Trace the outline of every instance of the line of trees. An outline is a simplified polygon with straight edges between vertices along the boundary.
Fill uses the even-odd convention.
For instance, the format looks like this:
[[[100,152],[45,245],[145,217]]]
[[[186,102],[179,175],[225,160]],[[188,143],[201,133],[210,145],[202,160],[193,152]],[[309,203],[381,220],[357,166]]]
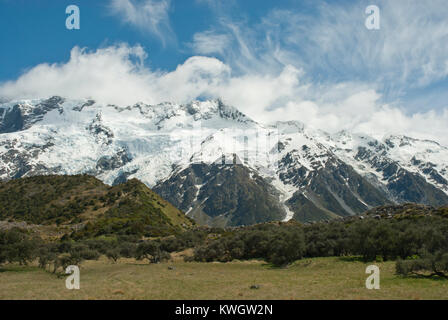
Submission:
[[[104,255],[113,262],[117,262],[118,258],[134,258],[142,261],[146,260],[150,263],[157,263],[170,259],[170,253],[180,251],[197,246],[205,241],[209,231],[201,230],[187,231],[172,237],[143,241],[137,236],[120,236],[115,238],[105,239],[100,238],[77,241],[72,240],[56,242],[44,242],[40,237],[31,235],[26,231],[16,228],[6,231],[0,231],[0,265],[7,263],[18,263],[21,265],[26,265],[36,260],[39,267],[54,273],[63,272],[70,265],[79,265],[86,260],[96,260]]]
[[[193,260],[202,262],[219,261],[223,262],[235,260],[262,259],[276,266],[284,266],[304,257],[359,256],[364,261],[385,260],[397,260],[396,272],[405,275],[429,271],[433,275],[445,276],[448,272],[448,219],[435,216],[421,216],[416,218],[372,220],[372,218],[348,222],[335,221],[330,223],[317,223],[312,225],[302,226],[298,224],[267,224],[242,229],[204,244],[195,249]]]
[[[337,221],[304,225],[295,222],[283,223],[271,223],[236,229],[212,229],[200,228],[184,232],[174,236],[143,241],[137,236],[121,235],[114,238],[103,239],[99,238],[76,241],[72,240],[48,243],[19,229],[0,231],[0,264],[8,262],[13,263],[26,264],[37,260],[40,267],[53,272],[62,271],[69,265],[78,265],[85,260],[94,260],[103,255],[115,262],[122,257],[131,258],[156,263],[169,259],[172,252],[177,252],[194,247],[194,255],[185,260],[202,262],[262,259],[275,266],[285,266],[304,257],[359,256],[363,261],[396,260],[396,272],[403,275],[418,274],[435,275],[445,277],[448,273],[448,218],[427,215],[423,216],[377,220],[372,218],[361,220]]]

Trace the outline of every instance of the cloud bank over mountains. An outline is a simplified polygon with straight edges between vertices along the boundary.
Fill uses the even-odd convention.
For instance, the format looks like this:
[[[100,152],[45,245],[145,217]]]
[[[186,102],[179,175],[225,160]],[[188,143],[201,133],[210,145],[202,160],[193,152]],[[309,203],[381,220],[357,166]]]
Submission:
[[[196,99],[221,98],[257,121],[298,120],[310,126],[332,132],[344,129],[361,132],[377,137],[387,134],[401,134],[436,140],[448,146],[448,108],[446,90],[430,91],[431,87],[445,81],[448,74],[448,8],[444,1],[434,0],[430,5],[416,1],[378,1],[381,12],[381,30],[369,31],[364,26],[364,3],[344,5],[316,1],[309,13],[273,8],[263,19],[254,22],[233,19],[224,8],[225,4],[213,4],[216,23],[208,29],[194,34],[185,46],[192,55],[173,70],[149,69],[146,62],[151,59],[143,46],[124,43],[94,50],[74,47],[67,62],[53,64],[43,63],[27,71],[17,79],[0,84],[0,97],[10,99],[45,97],[59,95],[69,98],[93,98],[103,103],[130,105],[140,101],[153,104],[168,101],[183,103]],[[171,1],[148,1],[114,0],[110,2],[114,13],[124,22],[143,29],[160,38],[164,45],[174,37],[169,17]],[[437,108],[425,104],[425,98],[416,99],[421,106],[415,105],[406,97],[416,89],[422,94],[431,91],[431,103],[438,103]]]

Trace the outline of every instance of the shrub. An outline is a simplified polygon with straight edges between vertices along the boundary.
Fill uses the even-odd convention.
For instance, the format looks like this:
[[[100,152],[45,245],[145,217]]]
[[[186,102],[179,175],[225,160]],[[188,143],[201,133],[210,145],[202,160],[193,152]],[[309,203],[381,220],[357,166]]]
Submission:
[[[106,255],[107,258],[115,263],[117,262],[117,261],[120,257],[120,250],[118,248],[115,248],[107,250]]]
[[[424,252],[421,258],[409,260],[398,260],[396,263],[396,274],[407,276],[408,275],[426,275],[429,271],[429,276],[438,276],[448,278],[448,253],[446,252],[439,251],[433,254],[428,252]]]
[[[127,242],[120,244],[119,250],[120,256],[127,258],[130,258],[135,257],[136,253],[136,248],[137,248],[136,244],[128,242]]]

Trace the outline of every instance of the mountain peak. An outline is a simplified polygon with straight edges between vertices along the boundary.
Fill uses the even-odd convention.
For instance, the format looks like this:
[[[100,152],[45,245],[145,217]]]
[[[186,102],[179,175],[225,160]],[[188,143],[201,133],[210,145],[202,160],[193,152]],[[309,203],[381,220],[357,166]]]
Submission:
[[[403,135],[389,135],[384,139],[386,143],[393,144],[397,144],[400,146],[411,145],[417,143],[423,143],[432,144],[436,146],[443,147],[437,142],[432,140],[426,139],[418,139]]]
[[[68,175],[87,173],[110,185],[136,177],[150,187],[156,187],[180,171],[200,163],[209,165],[198,167],[202,172],[192,172],[189,177],[179,176],[175,188],[168,187],[164,190],[174,199],[183,194],[182,207],[189,209],[196,200],[198,207],[205,201],[211,210],[247,210],[248,199],[236,198],[233,209],[225,205],[224,194],[208,199],[200,197],[204,181],[230,192],[226,196],[232,199],[240,193],[240,187],[217,172],[215,182],[209,168],[222,169],[232,180],[235,173],[245,175],[251,188],[271,197],[280,204],[278,212],[288,213],[286,218],[295,217],[304,221],[359,213],[372,206],[394,202],[411,201],[437,205],[448,201],[448,149],[434,142],[395,135],[380,140],[361,133],[353,133],[347,130],[332,134],[306,126],[301,121],[280,121],[268,126],[255,122],[238,110],[218,99],[179,104],[170,102],[151,105],[140,102],[130,106],[105,105],[91,99],[73,100],[55,96],[50,98],[0,104],[0,179],[7,180],[29,176],[55,174]],[[216,165],[217,158],[221,163],[224,155],[226,164]],[[232,167],[233,161],[239,169]]]
[[[207,120],[211,119],[216,116],[218,116],[223,119],[229,120],[233,120],[239,122],[249,123],[250,122],[254,123],[254,121],[234,107],[230,106],[226,104],[220,99],[216,99],[212,100],[208,100],[202,101],[197,100],[182,106],[188,113],[199,118],[203,120]]]

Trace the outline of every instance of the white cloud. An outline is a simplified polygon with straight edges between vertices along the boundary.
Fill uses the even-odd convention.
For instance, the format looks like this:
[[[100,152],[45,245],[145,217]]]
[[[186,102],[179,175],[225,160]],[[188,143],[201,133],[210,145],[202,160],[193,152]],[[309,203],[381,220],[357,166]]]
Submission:
[[[144,67],[143,62],[147,55],[141,46],[131,47],[125,44],[90,51],[76,47],[72,49],[69,62],[60,64],[41,64],[33,68],[14,81],[9,81],[0,85],[0,96],[9,99],[18,99],[58,95],[70,98],[92,98],[103,103],[127,104],[128,105],[141,101],[149,103],[157,103],[165,101],[187,102],[199,96],[213,92],[224,84],[230,77],[230,68],[217,59],[199,56],[190,58],[171,72],[152,71]]]
[[[268,108],[272,104],[283,97],[290,96],[298,82],[298,70],[292,67],[286,67],[279,75],[269,75],[247,74],[239,77],[231,76],[232,68],[215,58],[196,56],[191,57],[171,72],[153,71],[144,67],[143,62],[147,55],[141,46],[131,47],[125,44],[91,51],[76,47],[72,50],[70,59],[67,63],[57,64],[41,64],[31,69],[16,80],[0,84],[0,96],[10,99],[32,98],[59,95],[70,98],[93,98],[103,103],[132,104],[141,101],[152,103],[171,101],[183,103],[188,102],[198,97],[222,97],[231,103],[239,106],[250,115],[256,115],[260,109]]]
[[[282,105],[286,102],[291,100],[298,99],[297,95],[304,89],[300,84],[299,77],[302,72],[291,66],[287,66],[278,74],[268,74],[264,75],[256,74],[248,74],[238,77],[233,77],[229,79],[224,86],[212,88],[214,95],[222,98],[226,102],[237,107],[251,117],[260,121],[268,121],[272,120],[267,116],[268,110]]]
[[[111,13],[115,14],[121,18],[123,22],[134,26],[144,31],[151,33],[160,39],[164,45],[173,40],[174,36],[171,29],[169,16],[170,0],[111,0],[109,5]]]
[[[75,47],[68,62],[57,64],[41,64],[31,69],[16,80],[0,84],[0,96],[10,99],[45,97],[59,95],[69,98],[92,98],[100,102],[127,105],[141,101],[153,104],[166,101],[185,103],[199,97],[221,98],[226,102],[238,108],[256,120],[264,122],[279,120],[299,120],[310,126],[332,132],[345,129],[367,133],[376,136],[392,133],[399,133],[417,137],[433,139],[448,145],[448,109],[438,113],[434,111],[409,115],[399,108],[381,103],[381,94],[367,86],[354,83],[340,83],[336,85],[324,85],[316,86],[304,80],[306,75],[294,66],[288,65],[278,72],[270,70],[263,74],[256,72],[234,75],[232,67],[215,58],[195,56],[188,59],[171,72],[154,71],[144,67],[143,61],[147,55],[141,46],[121,45],[99,49],[93,52]],[[313,92],[321,92],[319,96]]]
[[[146,95],[142,96],[153,74],[147,72],[142,65],[142,61],[146,58],[146,53],[141,46],[129,47],[125,44],[114,47],[109,47],[92,52],[76,47],[72,49],[69,62],[60,64],[41,64],[31,69],[16,80],[3,83],[0,88],[0,95],[9,98],[23,98],[44,97],[54,95],[59,95],[71,98],[83,98],[94,97],[100,101],[109,102],[125,103],[130,97],[137,99],[148,98]],[[120,97],[127,94],[128,98]]]
[[[264,117],[274,120],[296,119],[311,127],[333,133],[342,130],[348,130],[352,132],[367,134],[379,139],[390,134],[411,136],[415,138],[430,139],[448,146],[448,108],[438,112],[432,111],[408,115],[404,109],[379,103],[380,94],[373,90],[366,90],[352,95],[343,100],[328,104],[321,104],[315,101],[305,100],[289,101],[285,106],[270,112],[266,112]]]
[[[345,4],[317,2],[315,14],[308,14],[286,10],[274,10],[265,18],[259,29],[264,31],[272,40],[280,44],[287,62],[296,61],[296,65],[303,68],[310,73],[317,74],[326,72],[329,80],[337,81],[347,78],[376,83],[398,93],[406,89],[425,86],[448,76],[447,62],[448,42],[448,7],[444,0],[433,0],[430,4],[416,0],[399,0],[393,1],[379,0],[374,3],[379,6],[381,15],[381,29],[377,31],[367,30],[364,26],[366,3]]]
[[[193,39],[192,48],[195,53],[199,54],[208,55],[216,53],[219,54],[223,54],[224,52],[230,45],[231,40],[229,35],[223,34],[218,34],[214,32],[209,30],[210,31],[201,32],[194,34]]]

